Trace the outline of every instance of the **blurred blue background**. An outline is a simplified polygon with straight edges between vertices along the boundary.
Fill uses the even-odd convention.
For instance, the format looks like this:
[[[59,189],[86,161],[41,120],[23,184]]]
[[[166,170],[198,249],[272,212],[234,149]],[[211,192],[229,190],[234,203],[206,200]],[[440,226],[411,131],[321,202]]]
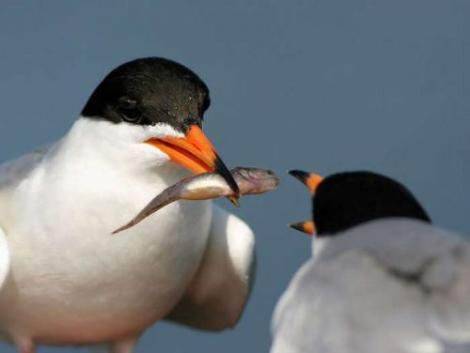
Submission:
[[[303,187],[284,173],[291,168],[302,168],[324,174],[345,170],[369,169],[387,174],[402,181],[413,190],[439,225],[469,234],[470,181],[470,1],[407,0],[221,1],[54,1],[2,1],[0,12],[0,94],[2,105],[0,124],[0,161],[11,159],[59,137],[67,131],[93,89],[108,71],[127,60],[145,56],[163,56],[179,61],[196,71],[210,86],[213,104],[207,115],[205,129],[228,164],[269,167],[284,177],[280,191],[263,197],[243,199],[242,208],[234,211],[248,221],[257,232],[259,271],[256,286],[244,317],[236,329],[219,334],[208,334],[162,323],[145,333],[137,352],[267,352],[270,342],[270,319],[273,308],[290,277],[309,254],[309,239],[285,227],[288,222],[306,219],[310,211],[308,196]],[[41,348],[39,352],[71,352],[75,349]],[[11,348],[0,345],[0,352],[14,352]]]

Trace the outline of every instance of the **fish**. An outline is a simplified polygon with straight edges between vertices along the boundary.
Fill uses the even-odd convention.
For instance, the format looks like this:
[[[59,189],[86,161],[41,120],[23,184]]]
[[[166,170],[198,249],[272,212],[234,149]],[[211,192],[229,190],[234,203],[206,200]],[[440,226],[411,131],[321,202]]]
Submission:
[[[197,175],[188,177],[167,188],[153,199],[128,223],[112,232],[112,234],[117,234],[134,226],[164,207],[178,200],[202,200],[217,199],[223,197],[228,197],[232,202],[238,197],[222,176],[216,173],[204,173]],[[273,171],[258,168],[244,167],[236,167],[230,171],[240,190],[240,195],[257,195],[273,191],[278,187],[280,180]]]

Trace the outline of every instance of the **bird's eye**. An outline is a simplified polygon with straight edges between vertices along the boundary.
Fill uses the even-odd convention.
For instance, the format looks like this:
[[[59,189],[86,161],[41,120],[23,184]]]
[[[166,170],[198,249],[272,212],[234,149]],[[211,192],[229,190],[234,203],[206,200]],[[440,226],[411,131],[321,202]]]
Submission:
[[[137,101],[129,98],[127,97],[123,97],[119,99],[119,110],[123,120],[130,123],[140,123],[142,116],[140,112],[137,108]]]

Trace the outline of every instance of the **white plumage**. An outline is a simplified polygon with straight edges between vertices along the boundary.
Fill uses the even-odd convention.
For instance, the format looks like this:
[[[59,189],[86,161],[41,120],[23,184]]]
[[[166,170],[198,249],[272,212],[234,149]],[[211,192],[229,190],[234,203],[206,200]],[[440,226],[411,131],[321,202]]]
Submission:
[[[298,353],[303,352],[330,353],[415,353],[470,352],[470,243],[453,233],[416,220],[398,218],[372,221],[352,228],[336,236],[313,239],[314,255],[296,274],[277,305],[272,323],[273,339],[271,353]]]
[[[183,323],[207,329],[221,329],[235,325],[248,297],[254,250],[254,234],[241,220],[216,208],[209,202],[176,202],[135,227],[116,236],[111,236],[111,232],[130,218],[160,191],[179,180],[188,172],[169,161],[169,157],[156,148],[142,142],[151,137],[183,135],[168,125],[143,126],[124,123],[114,124],[105,120],[80,118],[65,137],[50,147],[0,166],[0,330],[3,336],[17,345],[22,353],[33,352],[35,344],[83,344],[110,343],[112,352],[130,353],[138,337],[146,328],[170,313]],[[190,315],[184,319],[178,316],[179,302]]]

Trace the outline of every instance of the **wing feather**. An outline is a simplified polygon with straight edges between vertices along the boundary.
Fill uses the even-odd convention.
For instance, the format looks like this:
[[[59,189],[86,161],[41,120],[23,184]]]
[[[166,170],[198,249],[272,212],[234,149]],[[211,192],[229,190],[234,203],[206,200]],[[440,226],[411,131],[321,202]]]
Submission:
[[[255,263],[255,243],[254,234],[247,224],[237,217],[225,211],[214,205],[212,225],[206,251],[200,267],[183,298],[166,319],[198,329],[216,331],[234,327],[239,320],[246,304],[254,281]]]

